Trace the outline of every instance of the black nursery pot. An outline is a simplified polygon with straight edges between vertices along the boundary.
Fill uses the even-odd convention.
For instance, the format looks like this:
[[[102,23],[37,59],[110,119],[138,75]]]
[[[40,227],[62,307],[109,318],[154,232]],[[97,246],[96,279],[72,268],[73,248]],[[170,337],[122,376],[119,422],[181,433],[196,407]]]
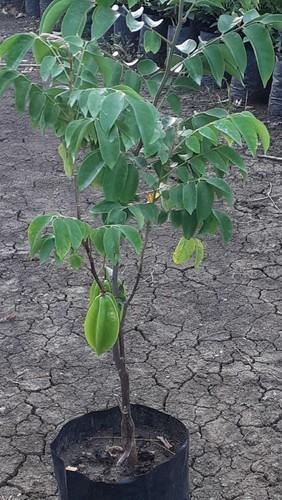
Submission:
[[[126,11],[122,6],[120,9],[120,15],[114,24],[114,34],[119,40],[123,47],[134,53],[136,53],[138,49],[139,41],[139,31],[131,32],[127,26],[126,21]]]
[[[53,0],[41,0],[39,1],[40,5],[40,15],[42,16],[45,10],[51,2]]]
[[[269,101],[269,114],[272,116],[282,117],[282,59],[278,59],[276,63],[275,69],[273,75],[273,79],[272,84]]]
[[[40,9],[39,0],[25,0],[25,11],[28,16],[36,17],[40,17]]]
[[[248,100],[248,103],[267,103],[269,97],[271,85],[271,81],[268,82],[266,88],[264,88],[260,75],[257,64],[255,55],[253,49],[249,43],[245,45],[247,56],[247,65],[244,78],[244,86],[237,80],[233,76],[231,82],[231,94],[234,99],[241,101],[244,105]]]
[[[193,23],[189,22],[188,24],[182,27],[178,38],[178,45],[182,44],[182,43],[188,39],[192,39],[195,40],[195,29]],[[169,42],[172,42],[176,30],[176,26],[174,26],[170,25],[169,27],[168,25],[168,32],[167,37]],[[175,53],[183,56],[183,52],[182,54],[178,49],[175,49]],[[168,47],[167,50],[169,49]]]
[[[100,431],[108,431],[120,436],[120,412],[118,407],[100,411],[92,412],[72,420],[65,425],[51,445],[51,450],[55,474],[59,488],[60,500],[189,500],[188,487],[188,447],[189,440],[188,431],[184,424],[172,416],[141,405],[132,405],[132,415],[137,427],[148,426],[159,435],[163,435],[169,440],[176,440],[180,443],[175,453],[168,461],[157,466],[148,472],[138,477],[125,479],[118,483],[95,482],[79,472],[73,472],[65,469],[70,464],[65,464],[62,458],[63,451],[69,448],[74,443],[78,443],[88,437],[92,437]]]

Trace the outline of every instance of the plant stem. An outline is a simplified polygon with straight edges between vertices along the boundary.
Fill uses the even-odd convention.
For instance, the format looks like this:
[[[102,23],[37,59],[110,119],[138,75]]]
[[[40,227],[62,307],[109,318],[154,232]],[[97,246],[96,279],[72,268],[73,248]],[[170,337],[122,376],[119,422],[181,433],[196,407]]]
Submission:
[[[96,269],[93,257],[90,240],[88,239],[83,242],[83,246],[86,252],[89,261],[90,267],[91,272],[102,293],[106,292],[105,291],[97,272]],[[75,197],[76,211],[77,219],[81,220],[81,215],[80,200],[76,182],[76,173],[74,176],[74,185]]]
[[[178,20],[176,28],[173,39],[169,48],[169,53],[167,58],[165,71],[161,82],[153,102],[154,106],[157,106],[161,95],[166,85],[168,79],[170,75],[171,63],[172,59],[179,36],[183,23],[183,18],[184,0],[180,0],[179,4],[178,13]]]
[[[129,376],[126,364],[126,357],[123,333],[123,320],[120,326],[120,328],[118,340],[113,349],[113,358],[119,375],[121,390],[121,402],[120,406],[121,416],[121,431],[122,443],[124,451],[117,463],[118,466],[122,465],[127,460],[128,465],[133,467],[137,462],[137,451],[135,433],[135,425],[131,414],[130,397],[130,387]],[[113,270],[112,282],[113,294],[117,299],[119,295],[118,278],[118,265],[116,265]]]

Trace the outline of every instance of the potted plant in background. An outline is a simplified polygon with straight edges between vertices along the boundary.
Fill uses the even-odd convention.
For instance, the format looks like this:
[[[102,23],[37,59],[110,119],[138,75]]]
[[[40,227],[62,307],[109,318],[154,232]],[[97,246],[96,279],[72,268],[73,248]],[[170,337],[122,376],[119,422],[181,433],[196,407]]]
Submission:
[[[188,431],[177,419],[153,409],[132,404],[126,355],[126,339],[124,327],[132,300],[138,290],[146,248],[155,225],[169,223],[179,230],[180,236],[173,255],[174,262],[180,265],[191,259],[198,268],[204,257],[203,238],[220,231],[226,243],[231,239],[232,223],[222,204],[232,205],[232,192],[226,176],[233,164],[245,175],[246,165],[234,146],[244,143],[254,156],[260,142],[266,151],[269,145],[269,135],[264,125],[249,112],[230,114],[224,109],[211,109],[183,117],[178,88],[199,89],[205,66],[220,86],[225,70],[243,80],[247,61],[244,44],[238,32],[242,32],[254,48],[262,80],[265,86],[271,75],[275,60],[269,29],[282,24],[281,16],[260,16],[255,10],[238,16],[222,15],[218,21],[219,37],[199,46],[192,39],[178,45],[178,36],[185,21],[195,8],[212,2],[196,0],[188,5],[182,0],[178,3],[178,21],[164,69],[157,68],[156,63],[146,58],[128,64],[120,54],[106,54],[99,46],[99,41],[116,20],[117,13],[108,0],[100,0],[94,7],[91,40],[86,41],[81,38],[88,13],[93,7],[91,0],[54,0],[44,13],[39,34],[27,33],[13,35],[0,44],[0,57],[7,64],[0,72],[0,95],[10,86],[14,85],[17,111],[22,112],[27,109],[33,125],[43,131],[50,127],[59,139],[59,152],[66,174],[73,181],[75,216],[54,212],[37,216],[30,224],[28,233],[31,257],[38,256],[43,265],[52,255],[58,263],[68,260],[78,273],[84,259],[88,261],[90,276],[89,307],[84,320],[85,338],[97,356],[112,351],[120,382],[120,401],[118,407],[90,413],[65,424],[52,445],[52,454],[61,500],[124,499],[185,500],[189,498],[187,478],[188,446]],[[122,259],[131,259],[127,244],[140,258],[133,285],[125,284],[120,271]],[[30,50],[38,66],[41,83],[31,81],[29,76],[21,72],[21,61]],[[135,2],[127,6],[126,23],[133,32],[142,29],[144,21],[138,21]],[[80,197],[85,188],[95,194],[91,210],[92,220],[81,210]],[[146,44],[146,51],[156,52],[161,43],[150,18],[146,22],[151,34]],[[59,19],[63,19],[60,33],[52,33]],[[97,454],[97,441],[104,443],[103,453]],[[142,91],[150,89],[151,99],[146,99]],[[84,473],[76,464],[84,462]],[[165,102],[171,107],[171,114],[164,107]],[[177,47],[183,57],[173,53]]]
[[[268,101],[271,85],[271,78],[269,81],[267,86],[265,87],[262,81],[253,47],[250,43],[246,45],[247,61],[247,65],[243,82],[241,82],[235,77],[232,78],[231,83],[231,95],[237,103],[244,106],[248,103],[267,103]],[[258,10],[261,15],[273,12],[263,6],[263,3],[258,0],[238,0],[236,3],[227,1],[227,5],[230,14],[234,12],[240,14],[240,12]]]
[[[281,117],[282,115],[282,39],[281,30],[279,33],[279,26],[278,29],[273,29],[272,34],[276,55],[276,61],[270,93],[269,100],[269,111],[270,115]],[[282,3],[278,0],[261,0],[260,5],[260,13],[269,12],[273,14],[282,14]]]

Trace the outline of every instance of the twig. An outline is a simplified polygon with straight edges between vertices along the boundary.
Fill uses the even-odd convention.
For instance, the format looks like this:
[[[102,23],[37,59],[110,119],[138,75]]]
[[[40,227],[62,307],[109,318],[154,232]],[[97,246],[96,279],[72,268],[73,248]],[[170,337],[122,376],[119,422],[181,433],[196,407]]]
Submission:
[[[281,196],[279,195],[271,195],[273,186],[271,182],[269,185],[269,188],[266,194],[266,196],[250,200],[251,203],[253,203],[261,201],[268,199],[270,199],[271,202],[276,209],[281,213],[281,209],[278,206],[274,200],[274,198],[278,198]]]
[[[279,157],[271,155],[264,155],[258,154],[257,157],[260,158],[268,160],[277,161],[282,162],[282,157]]]
[[[132,300],[133,299],[139,285],[139,284],[142,274],[144,260],[145,252],[148,242],[149,233],[151,227],[149,223],[147,223],[146,228],[143,246],[142,249],[139,264],[138,270],[135,283],[134,284],[133,288],[129,297],[125,305],[125,313]]]

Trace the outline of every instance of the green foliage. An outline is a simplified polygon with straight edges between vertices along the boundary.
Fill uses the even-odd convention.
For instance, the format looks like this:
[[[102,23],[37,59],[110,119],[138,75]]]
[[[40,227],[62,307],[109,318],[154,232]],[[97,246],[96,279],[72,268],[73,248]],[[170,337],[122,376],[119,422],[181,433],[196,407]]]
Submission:
[[[94,6],[91,0],[52,0],[41,21],[40,34],[28,33],[14,35],[0,43],[0,58],[4,63],[0,73],[0,98],[10,86],[15,88],[16,109],[20,112],[28,111],[33,125],[41,130],[52,129],[59,141],[58,153],[66,176],[73,181],[77,196],[86,189],[90,199],[94,191],[91,213],[95,224],[82,222],[78,201],[76,218],[53,214],[39,215],[29,226],[30,255],[39,257],[41,263],[46,263],[51,255],[59,263],[66,259],[74,268],[81,268],[83,251],[92,256],[91,269],[98,258],[105,276],[107,267],[119,265],[126,252],[134,252],[143,257],[143,247],[148,229],[157,224],[169,223],[180,232],[180,240],[173,255],[175,264],[182,264],[192,259],[194,267],[199,267],[204,257],[203,237],[219,232],[226,244],[232,236],[232,224],[225,207],[232,207],[233,197],[228,177],[231,167],[238,168],[244,177],[248,169],[236,148],[237,144],[255,155],[261,145],[265,152],[269,146],[269,135],[264,125],[248,111],[233,114],[218,108],[195,113],[191,117],[182,115],[182,103],[178,91],[180,87],[190,91],[197,91],[204,75],[211,74],[220,86],[226,72],[243,81],[247,60],[245,45],[248,41],[253,47],[263,83],[267,84],[274,68],[274,54],[271,33],[282,25],[281,15],[260,15],[253,0],[237,2],[228,10],[223,0],[197,0],[192,8],[190,3],[184,4],[184,14],[192,14],[199,9],[218,10],[218,37],[206,43],[187,40],[180,44],[173,42],[180,54],[168,56],[165,68],[161,68],[148,56],[161,50],[161,36],[156,30],[162,21],[142,15],[143,9],[136,9],[134,0],[129,3],[126,24],[133,33],[144,28],[144,57],[130,63],[123,59],[122,52],[111,54],[100,43],[103,36],[119,16],[111,0],[99,0],[94,7],[91,40],[84,40],[82,36],[88,14]],[[116,340],[119,328],[115,303],[123,300],[124,292],[120,287],[117,298],[112,300],[112,290],[100,290],[90,307],[85,325],[87,340],[98,354],[110,349]],[[104,313],[105,293],[109,295],[106,301],[113,317],[113,331],[108,344],[103,334],[97,336],[97,331],[104,332],[104,326],[97,326]],[[33,82],[20,68],[28,53],[39,67],[40,82]],[[164,115],[161,108],[166,101],[171,109],[171,116]],[[144,89],[148,89],[152,99],[145,98]]]

